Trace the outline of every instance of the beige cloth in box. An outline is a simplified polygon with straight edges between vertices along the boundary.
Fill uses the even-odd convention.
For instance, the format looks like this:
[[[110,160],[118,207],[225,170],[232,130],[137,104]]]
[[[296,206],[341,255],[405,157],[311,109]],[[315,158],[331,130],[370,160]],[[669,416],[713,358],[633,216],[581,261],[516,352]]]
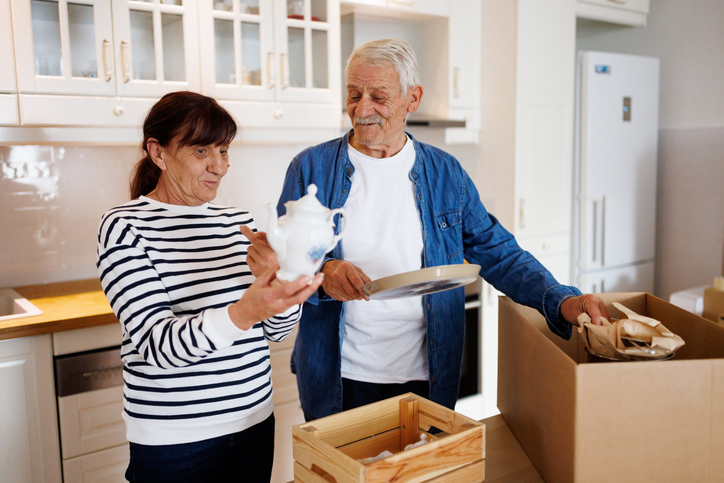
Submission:
[[[629,318],[617,320],[612,323],[603,318],[603,326],[597,326],[591,323],[590,317],[584,313],[578,317],[579,326],[578,330],[579,336],[590,353],[600,356],[626,361],[635,360],[664,358],[685,344],[684,339],[668,330],[660,321],[640,315],[618,303],[614,302],[614,306]]]

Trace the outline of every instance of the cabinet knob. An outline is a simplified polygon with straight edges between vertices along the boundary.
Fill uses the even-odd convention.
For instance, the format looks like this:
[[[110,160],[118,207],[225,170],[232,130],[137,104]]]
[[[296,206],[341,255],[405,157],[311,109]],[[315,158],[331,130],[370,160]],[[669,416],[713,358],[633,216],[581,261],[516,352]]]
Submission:
[[[274,112],[273,115],[275,119],[281,119],[283,116],[283,112],[282,110],[278,110]]]
[[[113,109],[113,113],[118,117],[120,117],[124,115],[125,113],[125,108],[122,106],[118,106]]]

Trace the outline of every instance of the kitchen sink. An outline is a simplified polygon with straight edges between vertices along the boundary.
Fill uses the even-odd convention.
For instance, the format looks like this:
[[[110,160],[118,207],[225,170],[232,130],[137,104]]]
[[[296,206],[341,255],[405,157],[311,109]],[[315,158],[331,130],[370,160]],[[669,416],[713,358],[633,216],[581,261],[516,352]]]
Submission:
[[[2,288],[0,291],[0,322],[7,320],[24,317],[41,315],[42,311],[35,306],[26,299],[12,289],[6,288]]]

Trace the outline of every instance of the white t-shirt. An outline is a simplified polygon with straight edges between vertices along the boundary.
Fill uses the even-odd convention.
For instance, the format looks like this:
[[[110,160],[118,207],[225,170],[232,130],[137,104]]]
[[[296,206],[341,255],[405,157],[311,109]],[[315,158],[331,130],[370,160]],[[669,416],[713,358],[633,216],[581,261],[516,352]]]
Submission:
[[[343,241],[345,260],[359,267],[372,280],[421,268],[423,243],[421,223],[414,196],[414,185],[408,176],[415,162],[415,150],[412,142],[408,137],[402,151],[391,157],[380,159],[369,157],[348,145],[349,158],[355,169],[348,198],[344,206],[347,217],[347,226]],[[426,326],[423,308],[422,296],[389,300],[352,301],[345,303],[344,311],[345,323],[341,369],[342,377],[359,381],[377,383],[402,383],[414,380],[428,380],[428,369],[426,343]]]

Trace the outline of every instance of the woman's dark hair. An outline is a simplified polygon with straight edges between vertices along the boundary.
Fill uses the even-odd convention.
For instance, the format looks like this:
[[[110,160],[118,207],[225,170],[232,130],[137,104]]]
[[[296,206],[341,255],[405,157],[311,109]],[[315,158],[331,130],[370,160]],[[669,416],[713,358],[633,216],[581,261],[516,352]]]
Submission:
[[[147,148],[149,138],[155,138],[162,147],[168,147],[173,139],[179,135],[179,146],[207,145],[222,146],[230,144],[237,132],[237,125],[231,115],[212,98],[189,91],[179,91],[164,95],[149,111],[144,122],[142,148],[145,155],[135,166],[130,183],[131,200],[148,194],[155,189],[162,172],[150,158]]]

